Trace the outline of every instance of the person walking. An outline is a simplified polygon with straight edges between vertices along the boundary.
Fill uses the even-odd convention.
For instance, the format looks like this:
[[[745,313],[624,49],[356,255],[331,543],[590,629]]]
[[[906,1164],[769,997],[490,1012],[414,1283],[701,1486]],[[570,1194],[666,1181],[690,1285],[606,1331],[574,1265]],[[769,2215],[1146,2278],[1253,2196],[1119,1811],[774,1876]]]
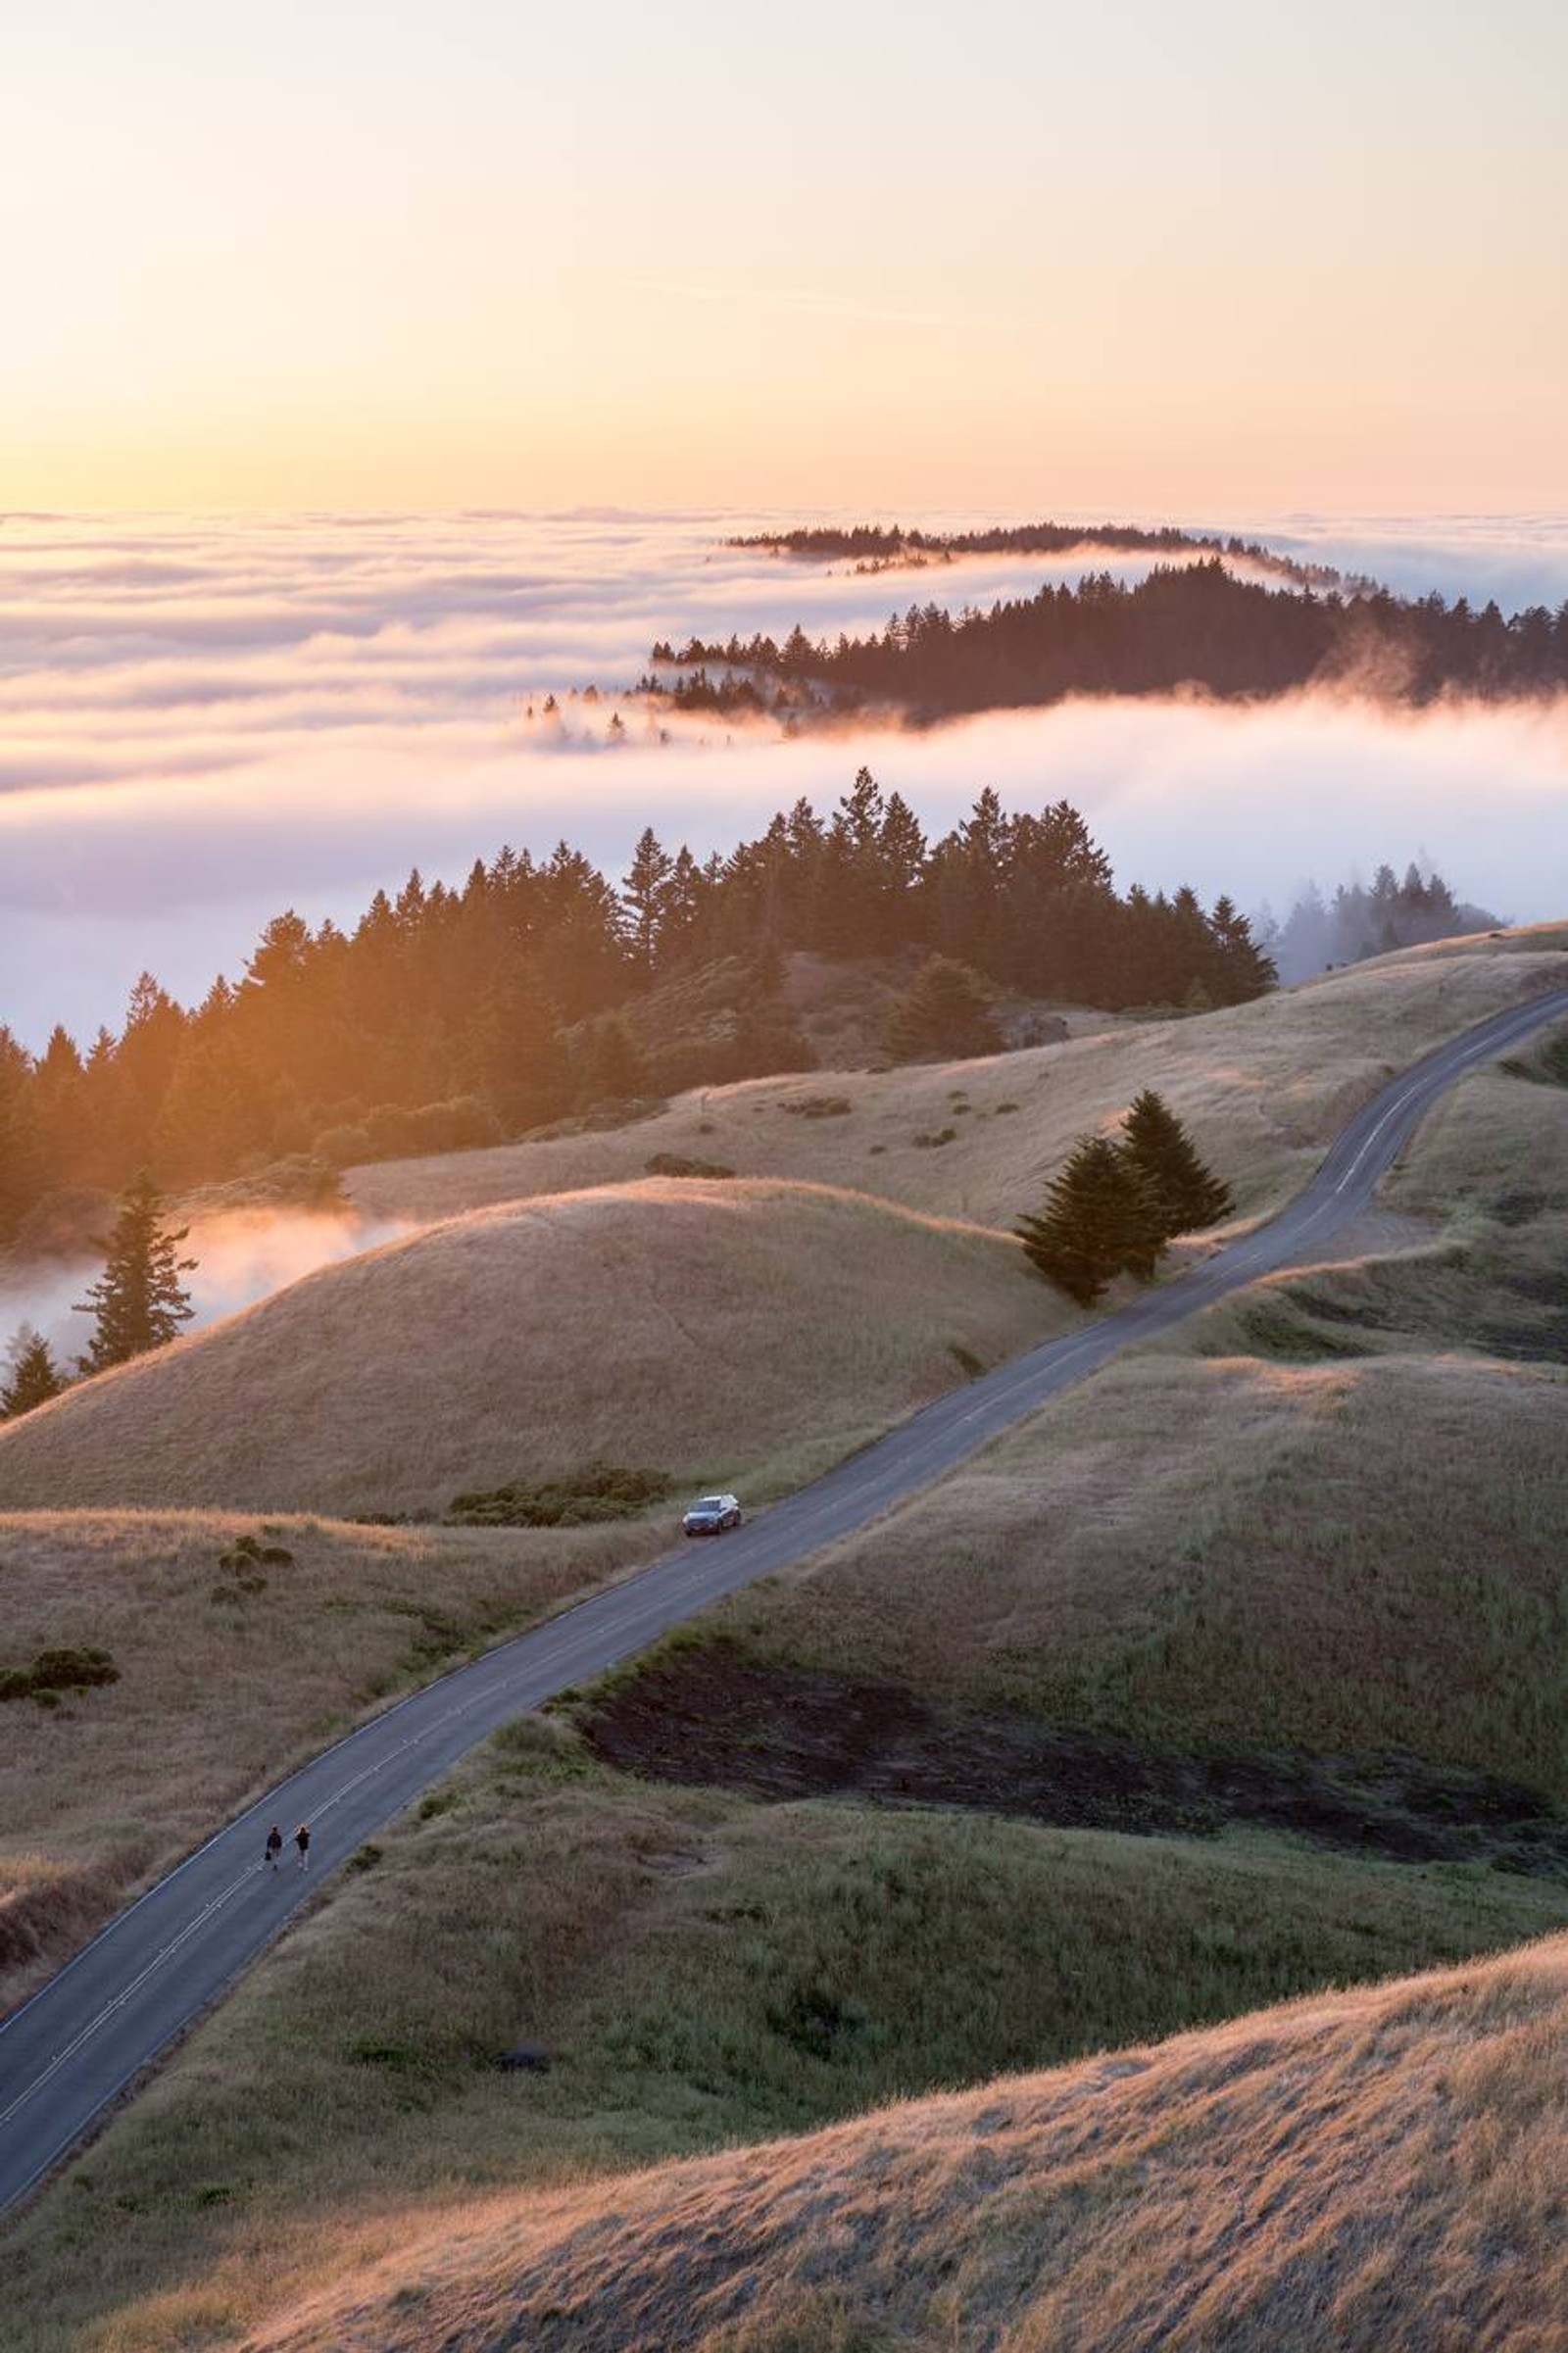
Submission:
[[[308,1825],[301,1823],[294,1834],[294,1838],[298,1851],[298,1867],[302,1872],[308,1868],[311,1834]]]
[[[265,1853],[266,1863],[274,1872],[279,1868],[279,1859],[283,1844],[283,1838],[280,1828],[274,1823],[269,1831],[265,1844]]]

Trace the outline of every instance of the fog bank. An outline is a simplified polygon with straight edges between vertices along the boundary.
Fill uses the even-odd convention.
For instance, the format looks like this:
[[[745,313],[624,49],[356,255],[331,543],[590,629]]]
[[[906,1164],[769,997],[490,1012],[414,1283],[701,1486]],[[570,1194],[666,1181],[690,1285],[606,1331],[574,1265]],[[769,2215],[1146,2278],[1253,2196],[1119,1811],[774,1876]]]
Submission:
[[[235,521],[8,520],[0,541],[0,1016],[35,1047],[58,1017],[81,1036],[119,1020],[129,984],[145,965],[185,1000],[239,968],[262,923],[284,907],[348,920],[412,867],[451,880],[506,841],[546,853],[563,834],[617,872],[643,823],[700,853],[725,849],[802,793],[830,807],[863,760],[940,831],[989,783],[1016,807],[1069,797],[1107,846],[1119,878],[1284,905],[1302,876],[1431,856],[1461,894],[1525,918],[1561,913],[1568,891],[1568,720],[1561,707],[1400,711],[1312,696],[1246,711],[1188,702],[1084,703],[960,721],[923,734],[872,726],[783,742],[772,729],[662,728],[635,704],[613,734],[614,696],[544,715],[546,693],[634,680],[657,635],[874,627],[914,599],[959,606],[1079,575],[1084,561],[959,564],[863,577],[721,546],[758,517],[457,516]],[[1235,526],[1342,564],[1407,565],[1413,587],[1471,564],[1478,598],[1490,577],[1568,586],[1568,527],[1540,519],[1454,527],[1244,521]]]

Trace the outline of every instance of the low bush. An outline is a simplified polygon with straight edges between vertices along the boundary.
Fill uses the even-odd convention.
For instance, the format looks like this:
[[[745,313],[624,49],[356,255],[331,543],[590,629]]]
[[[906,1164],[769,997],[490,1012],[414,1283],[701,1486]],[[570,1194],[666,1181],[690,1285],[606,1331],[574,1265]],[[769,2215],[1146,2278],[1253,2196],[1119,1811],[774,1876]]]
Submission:
[[[781,1109],[791,1115],[810,1119],[818,1119],[847,1116],[852,1113],[853,1105],[850,1099],[842,1096],[812,1095],[785,1100],[780,1105]]]
[[[56,1703],[60,1692],[109,1685],[120,1680],[120,1671],[109,1652],[98,1648],[56,1647],[39,1650],[30,1666],[0,1670],[0,1701],[35,1697],[47,1704]]]
[[[936,1149],[944,1147],[956,1139],[957,1131],[951,1124],[935,1132],[920,1132],[915,1134],[911,1141],[916,1149]]]
[[[469,1491],[454,1497],[448,1516],[449,1526],[570,1527],[637,1517],[667,1498],[671,1483],[665,1473],[600,1462],[555,1480],[514,1482],[490,1491]]]
[[[736,1172],[730,1165],[686,1156],[662,1151],[649,1158],[645,1164],[646,1173],[652,1176],[714,1180],[735,1178]]]

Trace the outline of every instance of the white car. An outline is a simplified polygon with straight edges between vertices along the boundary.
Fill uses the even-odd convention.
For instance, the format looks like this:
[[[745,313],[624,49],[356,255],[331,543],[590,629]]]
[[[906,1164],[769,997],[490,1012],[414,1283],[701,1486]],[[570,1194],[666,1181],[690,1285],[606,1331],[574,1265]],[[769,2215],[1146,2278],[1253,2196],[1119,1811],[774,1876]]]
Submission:
[[[702,1497],[687,1510],[683,1518],[683,1530],[687,1537],[713,1536],[741,1525],[743,1516],[738,1499],[733,1494],[718,1494]]]

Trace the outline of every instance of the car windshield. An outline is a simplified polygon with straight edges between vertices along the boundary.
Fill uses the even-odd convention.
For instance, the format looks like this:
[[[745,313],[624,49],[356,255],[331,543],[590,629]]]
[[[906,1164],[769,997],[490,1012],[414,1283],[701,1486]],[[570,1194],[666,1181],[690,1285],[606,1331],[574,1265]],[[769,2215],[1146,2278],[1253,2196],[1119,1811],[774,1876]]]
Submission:
[[[724,1508],[726,1499],[721,1496],[714,1495],[702,1498],[694,1508],[701,1510],[718,1510]]]

